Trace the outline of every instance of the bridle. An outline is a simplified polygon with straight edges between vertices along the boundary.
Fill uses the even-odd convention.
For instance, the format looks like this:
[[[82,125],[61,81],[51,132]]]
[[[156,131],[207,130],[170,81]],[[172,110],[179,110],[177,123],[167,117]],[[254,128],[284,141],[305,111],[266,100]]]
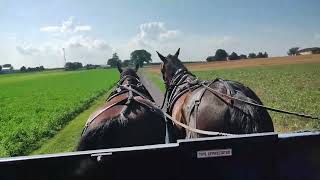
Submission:
[[[162,104],[161,109],[164,107],[165,101],[167,101],[167,106],[168,112],[171,112],[172,107],[177,99],[186,92],[190,90],[194,90],[196,88],[200,85],[198,80],[195,75],[194,75],[186,69],[184,68],[179,68],[175,73],[170,81],[167,89],[166,89],[164,97],[165,97]],[[191,78],[190,77],[194,80],[190,81],[186,81],[187,78]],[[179,86],[183,86],[182,88]]]

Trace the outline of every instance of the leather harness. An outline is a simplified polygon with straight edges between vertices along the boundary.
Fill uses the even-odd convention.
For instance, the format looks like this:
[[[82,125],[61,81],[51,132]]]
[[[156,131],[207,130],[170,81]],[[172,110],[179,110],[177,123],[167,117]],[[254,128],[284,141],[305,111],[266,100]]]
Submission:
[[[100,115],[107,110],[117,105],[128,105],[133,101],[134,101],[142,105],[151,109],[151,111],[155,112],[155,107],[154,107],[149,104],[145,102],[140,100],[138,97],[142,97],[143,99],[147,99],[153,103],[155,102],[151,95],[150,95],[146,89],[141,83],[139,79],[139,78],[130,75],[126,75],[121,78],[117,83],[117,88],[111,92],[111,93],[107,99],[106,102],[108,102],[114,98],[120,95],[127,93],[129,93],[128,96],[106,107],[101,110],[93,117],[89,119],[88,119],[82,132],[83,136],[87,129],[94,120]],[[130,84],[122,85],[122,84],[126,79],[130,79],[134,80],[137,84]],[[147,94],[140,95],[134,92],[144,92]],[[124,114],[127,109],[126,107],[120,114]],[[132,89],[134,90],[129,90]]]
[[[185,69],[179,69],[175,74],[170,82],[169,87],[166,93],[165,99],[167,100],[167,113],[172,115],[173,108],[178,99],[186,93],[195,91],[204,85],[209,86],[217,82],[223,83],[227,91],[227,95],[234,96],[236,92],[227,81],[220,78],[218,78],[212,81],[201,81],[196,78],[197,77]],[[186,114],[189,121],[187,121],[189,126],[193,128],[198,128],[196,127],[197,121],[198,109],[201,102],[203,96],[207,89],[208,88],[202,88],[196,92],[192,97],[192,101],[191,104],[187,105],[187,110]],[[233,101],[229,99],[226,99],[217,94],[213,94],[215,95],[228,104],[232,106],[233,105]],[[187,131],[186,138],[198,137],[198,133]],[[192,118],[195,121],[191,121]]]

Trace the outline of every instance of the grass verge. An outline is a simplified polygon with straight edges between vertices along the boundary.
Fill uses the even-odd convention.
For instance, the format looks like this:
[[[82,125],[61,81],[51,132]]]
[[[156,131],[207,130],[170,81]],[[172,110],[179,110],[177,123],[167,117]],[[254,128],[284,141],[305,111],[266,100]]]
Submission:
[[[109,93],[101,96],[93,102],[91,107],[86,110],[78,115],[77,117],[70,122],[58,133],[52,138],[48,140],[38,149],[32,152],[31,155],[42,154],[49,154],[54,153],[69,152],[74,151],[81,137],[81,134],[85,124],[89,116],[94,112],[101,106],[103,105]]]

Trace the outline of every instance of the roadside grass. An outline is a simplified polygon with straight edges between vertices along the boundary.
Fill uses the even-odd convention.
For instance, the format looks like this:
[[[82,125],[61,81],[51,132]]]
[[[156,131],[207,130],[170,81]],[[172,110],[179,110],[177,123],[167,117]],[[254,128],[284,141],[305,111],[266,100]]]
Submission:
[[[27,73],[21,73],[5,75],[0,75],[0,156],[14,156],[30,154],[33,150],[37,149],[48,139],[52,137],[63,128],[66,124],[80,113],[89,108],[96,99],[107,92],[114,84],[118,76],[118,72],[114,69],[98,69],[100,70],[76,71],[70,72],[62,71]]]
[[[281,109],[319,116],[320,112],[320,63],[314,64],[303,64],[279,65],[264,67],[236,68],[238,69],[213,70],[197,72],[193,72],[199,79],[206,80],[214,79],[219,77],[220,78],[232,80],[240,82],[249,87],[259,96],[265,105]],[[273,112],[269,111],[274,123],[276,132],[286,132],[312,130],[320,130],[320,122],[303,118]],[[160,74],[148,73],[148,77],[155,82],[156,85],[163,89],[164,87]]]
[[[91,107],[78,115],[76,118],[71,121],[60,131],[52,138],[48,140],[38,149],[32,152],[30,155],[43,154],[59,153],[64,152],[69,152],[74,151],[81,137],[81,134],[85,124],[90,115],[103,105],[107,97],[110,93],[108,93],[101,96],[96,100],[93,102]]]

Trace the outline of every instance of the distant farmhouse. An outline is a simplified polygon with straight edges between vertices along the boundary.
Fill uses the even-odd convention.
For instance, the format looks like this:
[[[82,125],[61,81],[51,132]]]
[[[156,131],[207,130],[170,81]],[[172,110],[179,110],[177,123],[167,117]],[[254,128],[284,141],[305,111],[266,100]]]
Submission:
[[[316,54],[320,54],[320,48],[318,47],[311,47],[313,48],[308,48],[302,49],[298,51],[296,52],[301,55]]]
[[[4,74],[11,73],[13,72],[13,68],[11,64],[6,64],[2,65],[2,67],[0,73],[0,74]]]

